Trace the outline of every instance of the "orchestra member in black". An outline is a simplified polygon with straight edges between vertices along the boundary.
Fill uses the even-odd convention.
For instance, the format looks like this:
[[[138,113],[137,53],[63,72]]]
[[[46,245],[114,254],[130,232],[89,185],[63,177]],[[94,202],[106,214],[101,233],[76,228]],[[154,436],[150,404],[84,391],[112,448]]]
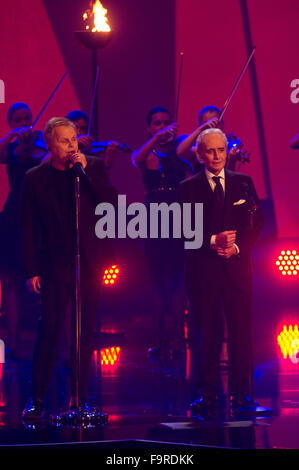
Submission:
[[[71,306],[73,325],[71,364],[71,407],[74,406],[76,394],[75,333],[74,329],[75,319],[75,217],[74,174],[72,168],[78,162],[86,174],[81,177],[80,204],[81,289],[82,303],[82,320],[79,393],[81,408],[87,408],[87,386],[91,356],[93,348],[93,334],[100,301],[100,290],[104,269],[115,261],[109,239],[100,240],[96,237],[95,230],[96,219],[95,208],[99,202],[110,202],[116,205],[117,193],[109,183],[102,160],[96,157],[86,156],[79,151],[75,124],[65,118],[53,118],[45,125],[44,137],[51,156],[42,164],[26,173],[24,184],[21,213],[21,233],[23,262],[29,290],[41,294],[42,308],[41,320],[33,357],[32,396],[23,413],[24,419],[39,419],[45,416],[44,402],[51,378],[58,347],[64,327],[68,306]]]
[[[181,141],[177,149],[177,155],[181,158],[190,160],[193,167],[193,172],[196,173],[205,166],[197,159],[196,151],[196,140],[200,133],[209,128],[220,128],[224,133],[224,123],[223,119],[219,120],[221,116],[221,110],[215,106],[210,105],[201,109],[198,114],[198,127],[189,135]],[[229,143],[229,151],[227,156],[226,167],[227,168],[235,171],[238,158],[238,148]],[[229,142],[229,135],[226,136]]]
[[[110,141],[98,142],[90,135],[89,128],[89,117],[84,111],[78,110],[74,110],[69,112],[66,116],[66,118],[73,122],[76,126],[78,136],[78,140],[79,148],[83,153],[90,155],[98,156],[103,159],[104,163],[106,169],[110,169],[112,166],[114,160],[119,151],[123,146],[115,141]]]
[[[0,219],[0,263],[4,310],[7,318],[8,334],[8,353],[12,358],[17,354],[18,332],[18,325],[20,314],[20,299],[24,298],[23,291],[24,280],[22,275],[20,251],[19,220],[19,213],[22,187],[25,173],[31,168],[39,165],[47,150],[41,131],[32,131],[32,113],[30,107],[25,103],[19,102],[13,104],[9,109],[7,115],[7,121],[11,130],[0,142],[0,163],[5,165],[9,184],[9,192],[2,211]]]
[[[147,263],[152,282],[156,302],[156,308],[154,320],[154,329],[156,337],[150,351],[153,358],[159,358],[163,361],[168,360],[169,356],[173,358],[184,351],[184,314],[185,300],[183,288],[183,240],[172,238],[170,233],[170,238],[144,239],[144,250]],[[171,123],[169,111],[164,108],[157,107],[150,110],[147,116],[147,129],[150,139],[141,147],[132,153],[132,163],[140,169],[145,189],[145,203],[148,208],[151,203],[168,203],[177,202],[177,192],[179,183],[191,174],[192,170],[190,164],[178,158],[176,154],[176,149],[180,140],[177,135],[178,127],[177,123]]]

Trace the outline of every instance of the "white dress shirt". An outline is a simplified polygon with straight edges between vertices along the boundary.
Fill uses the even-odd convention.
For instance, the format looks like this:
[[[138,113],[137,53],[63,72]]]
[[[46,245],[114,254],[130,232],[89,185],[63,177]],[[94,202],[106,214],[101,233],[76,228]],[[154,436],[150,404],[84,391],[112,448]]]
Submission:
[[[216,186],[216,182],[213,179],[216,175],[212,173],[206,168],[205,169],[205,173],[209,184],[213,192]],[[220,177],[220,182],[222,186],[224,194],[225,196],[225,174],[224,167],[219,174],[216,176]],[[210,242],[211,248],[215,247],[216,243],[216,233],[211,236]],[[236,249],[236,255],[239,254],[239,249],[238,247],[235,243],[234,245]]]

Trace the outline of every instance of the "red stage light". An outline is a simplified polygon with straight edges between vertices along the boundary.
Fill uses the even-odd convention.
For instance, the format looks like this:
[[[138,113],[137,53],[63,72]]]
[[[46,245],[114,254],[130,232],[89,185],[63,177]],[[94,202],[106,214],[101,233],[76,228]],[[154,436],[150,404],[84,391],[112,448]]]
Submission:
[[[100,356],[101,366],[104,367],[113,367],[117,365],[118,365],[119,360],[120,356],[121,348],[117,346],[114,347],[104,348],[100,350]]]
[[[3,363],[0,363],[0,408],[5,407],[6,405],[6,401],[4,392],[3,375]],[[1,426],[1,421],[0,424]]]
[[[284,325],[277,337],[277,342],[280,348],[282,356],[285,359],[289,358],[293,362],[298,364],[299,360],[297,356],[299,351],[299,333],[298,324],[293,325]]]
[[[287,276],[289,277],[298,276],[299,266],[299,255],[298,255],[296,250],[281,250],[280,254],[275,262],[276,265],[282,276]]]
[[[120,273],[120,269],[115,265],[114,265],[109,268],[107,268],[104,272],[103,280],[103,284],[107,286],[112,285],[114,285],[116,282]]]

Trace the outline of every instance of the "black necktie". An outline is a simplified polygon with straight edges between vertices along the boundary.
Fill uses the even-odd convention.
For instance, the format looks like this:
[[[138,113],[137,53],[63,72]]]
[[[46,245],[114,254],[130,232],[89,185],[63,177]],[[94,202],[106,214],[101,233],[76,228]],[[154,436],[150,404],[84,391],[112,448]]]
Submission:
[[[213,179],[216,184],[216,185],[214,189],[214,194],[217,206],[219,206],[219,208],[221,208],[223,207],[224,199],[224,192],[220,181],[220,177],[215,176],[211,179]]]
[[[220,177],[215,176],[211,179],[213,179],[216,185],[214,189],[215,207],[215,228],[217,232],[218,232],[222,231],[223,219],[224,197],[224,193],[223,188],[220,181]]]

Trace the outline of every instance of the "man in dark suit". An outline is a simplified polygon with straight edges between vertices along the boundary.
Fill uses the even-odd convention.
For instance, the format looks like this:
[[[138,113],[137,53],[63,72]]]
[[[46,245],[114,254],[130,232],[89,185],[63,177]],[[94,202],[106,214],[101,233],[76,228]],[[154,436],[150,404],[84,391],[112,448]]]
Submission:
[[[44,401],[51,378],[59,342],[65,323],[67,310],[70,309],[74,321],[75,301],[75,225],[76,214],[74,186],[75,170],[79,169],[83,170],[80,180],[80,239],[82,315],[79,384],[80,407],[86,407],[87,387],[89,367],[93,345],[93,332],[99,305],[99,294],[104,268],[114,261],[112,250],[108,239],[100,240],[96,237],[95,230],[96,219],[95,208],[99,202],[116,202],[117,195],[107,178],[101,159],[86,156],[79,152],[76,128],[74,124],[65,118],[53,118],[46,124],[44,136],[50,155],[44,163],[26,173],[24,185],[21,214],[21,235],[23,260],[29,291],[41,294],[42,308],[42,316],[33,358],[32,398],[22,414],[25,419],[44,417]],[[72,341],[71,368],[71,386],[73,405],[77,392],[75,353],[75,341]]]
[[[219,388],[220,377],[219,370],[219,360],[222,319],[221,315],[224,311],[227,332],[229,359],[229,393],[232,398],[232,406],[234,411],[244,407],[253,407],[252,376],[253,372],[252,359],[252,315],[251,308],[252,298],[251,247],[258,237],[263,224],[263,217],[254,185],[250,177],[224,169],[227,156],[227,140],[225,134],[219,129],[214,128],[203,131],[199,136],[197,142],[197,156],[204,165],[204,169],[194,176],[182,182],[180,186],[180,202],[203,203],[203,243],[200,249],[185,250],[186,260],[185,270],[187,290],[196,333],[201,343],[201,365],[199,373],[199,384],[200,397],[192,406],[193,413],[203,416],[220,405]]]

